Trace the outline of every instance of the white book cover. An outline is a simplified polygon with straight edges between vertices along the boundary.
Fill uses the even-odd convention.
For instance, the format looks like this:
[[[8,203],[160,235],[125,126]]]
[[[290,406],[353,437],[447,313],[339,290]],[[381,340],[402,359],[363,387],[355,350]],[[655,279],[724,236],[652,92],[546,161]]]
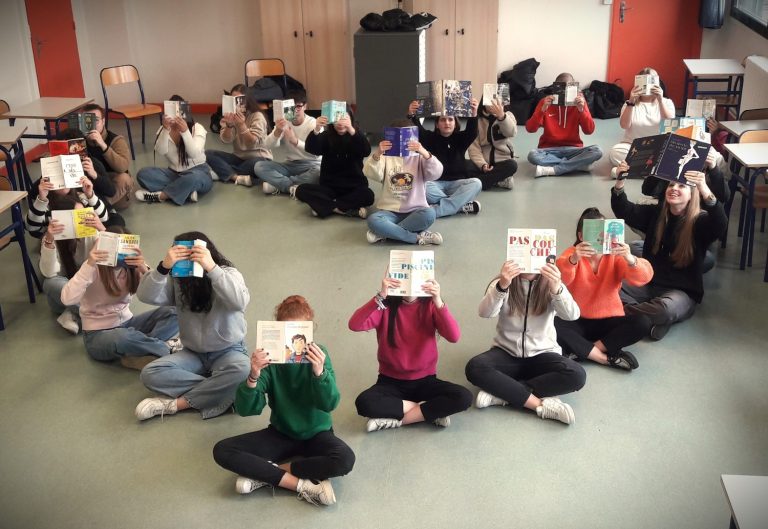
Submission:
[[[245,115],[245,96],[239,95],[241,96],[222,95],[222,114],[234,113],[240,113]]]
[[[652,95],[651,90],[653,86],[659,86],[659,76],[654,74],[642,74],[635,76],[635,86],[642,88],[642,92],[641,95]]]
[[[54,185],[54,189],[73,188],[81,188],[80,180],[85,176],[79,154],[73,155],[61,155],[57,156],[40,158],[41,170],[41,177],[46,178]]]
[[[95,236],[98,232],[94,227],[85,226],[84,220],[90,215],[95,213],[92,207],[70,210],[51,210],[52,219],[60,223],[64,226],[64,231],[54,235],[54,240],[60,240],[71,239]]]
[[[712,99],[688,99],[686,109],[685,116],[693,118],[702,118],[707,119],[711,117],[714,117],[716,109],[716,100]]]
[[[267,357],[270,363],[308,363],[307,353],[309,344],[313,342],[313,333],[314,325],[312,321],[267,321],[259,320],[257,324],[257,349],[262,349],[267,353]]]
[[[557,254],[556,243],[556,229],[519,229],[509,228],[507,236],[507,260],[512,260],[522,268],[522,273],[540,273],[541,268],[549,260],[553,262]]]
[[[280,119],[284,119],[287,121],[293,121],[295,117],[295,103],[293,99],[288,99],[286,100],[273,100],[273,120],[276,124]]]
[[[124,260],[127,255],[137,255],[135,248],[139,247],[140,243],[140,236],[135,234],[119,234],[104,231],[100,233],[96,245],[98,250],[108,251],[109,255],[102,261],[97,262],[98,265],[115,267]]]
[[[403,296],[428,297],[430,296],[422,290],[422,286],[427,280],[434,279],[434,270],[435,264],[434,251],[422,251],[390,250],[388,277],[400,280],[400,287],[395,289],[389,289],[387,295]]]
[[[483,86],[483,95],[482,97],[484,106],[489,107],[495,99],[503,105],[510,105],[510,91],[508,83],[485,83]]]

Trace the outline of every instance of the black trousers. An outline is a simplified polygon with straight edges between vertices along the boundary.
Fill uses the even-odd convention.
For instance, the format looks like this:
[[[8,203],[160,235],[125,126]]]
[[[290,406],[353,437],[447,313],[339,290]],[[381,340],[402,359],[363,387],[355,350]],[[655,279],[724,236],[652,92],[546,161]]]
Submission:
[[[477,168],[472,162],[472,169],[470,172],[469,176],[477,178],[481,180],[483,190],[488,190],[492,188],[501,181],[510,176],[513,176],[516,172],[518,168],[518,163],[514,160],[506,160],[495,163],[491,171],[485,172]]]
[[[291,438],[279,432],[270,425],[268,428],[219,441],[213,448],[213,457],[217,464],[239,475],[277,486],[286,472],[271,463],[281,463],[291,458],[300,457],[291,463],[291,473],[299,478],[320,481],[333,477],[344,475],[351,471],[355,462],[355,455],[349,446],[334,435],[333,430],[323,431],[304,441]]]
[[[434,374],[420,379],[412,380],[402,380],[389,377],[380,374],[376,383],[358,396],[355,403],[359,415],[370,418],[391,418],[399,420],[403,418],[403,401],[424,402],[421,406],[421,411],[426,421],[430,422],[438,418],[446,417],[465,410],[471,406],[472,400],[472,393],[463,386],[438,379]]]
[[[506,401],[510,406],[522,408],[528,398],[532,394],[540,398],[561,395],[577,391],[583,387],[586,381],[586,372],[578,363],[557,353],[543,353],[527,358],[515,357],[499,347],[492,347],[491,349],[472,358],[468,363],[465,370],[468,380],[485,391]]]
[[[367,185],[354,188],[337,188],[320,184],[300,184],[296,190],[295,198],[306,203],[317,213],[318,217],[323,218],[330,216],[335,208],[345,212],[352,210],[356,211],[361,207],[366,207],[372,205],[375,199],[373,191]]]
[[[586,359],[593,346],[595,341],[600,340],[606,347],[608,354],[617,353],[622,349],[639,341],[650,333],[651,321],[647,316],[640,314],[598,319],[592,319],[580,318],[574,321],[565,321],[555,316],[555,327],[557,331],[557,341],[566,353],[573,353],[581,359]]]

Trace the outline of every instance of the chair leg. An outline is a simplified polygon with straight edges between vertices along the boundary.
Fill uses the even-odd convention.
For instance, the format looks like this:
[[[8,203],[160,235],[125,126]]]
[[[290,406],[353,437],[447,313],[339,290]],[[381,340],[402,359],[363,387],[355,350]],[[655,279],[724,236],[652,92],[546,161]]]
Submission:
[[[2,331],[5,329],[4,324],[1,306],[0,308],[0,331]]]
[[[753,206],[750,211],[749,220],[749,226],[746,228],[749,229],[749,238],[748,253],[747,266],[752,268],[753,254],[754,241],[755,235],[755,231],[757,212]]]
[[[750,222],[749,216],[750,216],[749,206],[747,206],[747,210],[745,214],[744,228],[742,240],[742,245],[740,259],[740,270],[746,270],[746,265],[749,242],[749,237],[750,235],[748,227]]]
[[[132,137],[130,122],[127,117],[125,120],[127,131],[129,141],[129,145],[131,150],[132,160],[135,160],[135,155]]]
[[[737,233],[738,237],[742,237],[744,230],[746,213],[748,208],[746,195],[742,195],[741,205],[740,206],[739,219],[739,223]]]
[[[142,145],[146,144],[145,143],[145,116],[142,116],[141,120],[142,124]]]

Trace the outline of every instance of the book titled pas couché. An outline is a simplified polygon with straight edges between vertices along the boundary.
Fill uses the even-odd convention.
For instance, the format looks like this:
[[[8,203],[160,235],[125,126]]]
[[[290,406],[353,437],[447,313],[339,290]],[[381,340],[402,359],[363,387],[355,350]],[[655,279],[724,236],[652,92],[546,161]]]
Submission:
[[[616,245],[624,243],[624,238],[625,228],[623,219],[584,219],[582,227],[582,240],[589,243],[595,250],[599,254],[610,254],[612,250]]]
[[[629,166],[628,177],[639,177],[654,176],[666,180],[686,184],[687,182],[684,175],[686,171],[702,171],[710,148],[709,144],[675,134],[668,134],[633,139],[625,161]]]
[[[136,234],[120,234],[105,231],[100,233],[97,242],[96,246],[98,250],[107,251],[109,255],[95,264],[114,267],[125,262],[125,258],[130,255],[138,255],[137,249],[140,244],[140,236]]]
[[[54,240],[60,240],[90,237],[97,235],[98,230],[85,224],[86,219],[95,214],[92,207],[69,210],[51,210],[52,219],[60,223],[64,226],[63,232],[54,235]]]
[[[411,141],[418,141],[418,127],[413,126],[407,127],[384,127],[384,140],[388,141],[392,143],[392,147],[383,154],[386,156],[418,156],[418,152],[408,150],[408,143]]]
[[[234,114],[238,113],[245,115],[246,111],[245,100],[245,96],[241,95],[237,96],[227,95],[222,95],[222,114]]]
[[[186,121],[190,121],[191,117],[190,104],[186,101],[177,101],[165,100],[163,106],[164,110],[163,111],[164,115],[172,118],[179,117]]]
[[[579,82],[555,82],[553,85],[553,97],[552,104],[560,106],[576,106],[576,98],[579,92]]]
[[[294,99],[288,99],[286,100],[273,100],[273,120],[276,124],[279,120],[283,119],[287,121],[293,121],[295,118],[295,111],[296,107]]]
[[[83,113],[72,113],[67,116],[67,124],[68,128],[78,130],[85,134],[96,129],[96,114],[91,112],[87,112]]]
[[[77,188],[81,187],[81,179],[85,176],[84,173],[80,156],[76,154],[71,155],[67,154],[40,158],[41,174],[41,178],[46,179],[53,184],[53,189],[73,188]]]
[[[510,96],[510,89],[508,83],[485,83],[483,86],[483,106],[490,106],[495,101],[505,106],[510,104],[511,101]]]
[[[507,234],[507,260],[513,261],[521,268],[523,273],[540,273],[541,268],[549,261],[553,263],[557,254],[556,243],[556,229],[533,229],[509,228]]]
[[[321,115],[327,118],[329,124],[335,123],[346,115],[347,111],[347,103],[343,101],[330,100],[322,102],[321,107]]]
[[[257,321],[257,339],[256,348],[264,350],[270,363],[284,364],[289,363],[309,363],[307,356],[308,345],[313,342],[313,331],[314,325],[312,321],[261,321]]]
[[[420,117],[443,116],[466,117],[472,116],[471,102],[472,98],[472,87],[470,81],[454,80],[441,80],[418,83],[416,87],[416,100],[420,103],[416,115]]]
[[[185,277],[203,277],[204,271],[201,265],[188,259],[178,261],[173,265],[171,273],[172,277],[182,278]],[[206,241],[197,239],[193,241],[174,241],[173,246],[184,246],[191,249],[194,246],[208,247]]]
[[[400,287],[388,289],[388,295],[414,297],[428,297],[431,295],[421,290],[425,282],[434,278],[435,262],[434,251],[424,251],[390,250],[388,275],[390,278],[400,280]]]

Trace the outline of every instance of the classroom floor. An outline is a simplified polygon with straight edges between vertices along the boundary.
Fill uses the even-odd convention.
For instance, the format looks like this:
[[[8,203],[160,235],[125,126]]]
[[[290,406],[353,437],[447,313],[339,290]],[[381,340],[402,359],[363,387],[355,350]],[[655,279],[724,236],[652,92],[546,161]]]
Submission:
[[[363,220],[337,217],[321,220],[311,217],[307,206],[284,197],[264,196],[260,189],[219,184],[196,205],[134,204],[125,214],[130,229],[141,235],[143,252],[153,264],[160,260],[175,234],[194,229],[204,231],[243,274],[250,290],[248,347],[254,347],[256,320],[271,319],[274,306],[296,292],[307,297],[317,313],[315,339],[329,348],[343,400],[334,414],[335,432],[355,450],[357,465],[347,477],[332,479],[338,503],[322,509],[296,500],[293,493],[263,489],[243,497],[234,492],[235,476],[215,465],[210,451],[217,440],[266,427],[269,414],[245,419],[231,413],[204,422],[195,411],[139,422],[132,413],[136,404],[151,393],[140,384],[138,372],[90,360],[79,337],[72,337],[57,325],[43,298],[29,305],[16,246],[0,252],[0,299],[7,329],[0,333],[0,417],[0,527],[11,529],[276,527],[351,528],[459,527],[594,528],[726,528],[730,512],[720,484],[720,474],[768,475],[768,407],[765,308],[768,285],[762,282],[766,251],[766,234],[758,234],[753,269],[738,271],[739,240],[732,224],[728,249],[720,252],[717,267],[705,277],[707,296],[692,320],[674,327],[663,341],[633,346],[641,367],[630,374],[589,363],[585,389],[564,398],[575,409],[576,423],[570,427],[510,408],[471,409],[454,417],[447,430],[426,424],[366,434],[353,399],[377,379],[375,334],[349,332],[347,318],[376,292],[387,263],[391,243],[367,244]],[[476,309],[488,281],[497,273],[505,256],[504,238],[508,227],[558,228],[560,252],[571,243],[580,211],[593,204],[610,216],[610,184],[604,164],[589,175],[535,179],[525,157],[538,138],[521,130],[514,144],[521,158],[514,191],[496,190],[481,193],[481,214],[438,219],[434,227],[446,241],[435,249],[438,281],[464,335],[456,345],[441,339],[438,376],[478,391],[465,380],[464,367],[469,358],[489,348],[496,321],[479,319]],[[598,121],[594,139],[606,152],[619,136],[618,120]],[[132,171],[154,162],[150,143],[139,147]],[[628,182],[629,198],[640,199],[640,181]],[[216,148],[219,138],[209,134],[208,148]],[[147,308],[136,300],[134,313]],[[40,165],[30,164],[35,177]]]

